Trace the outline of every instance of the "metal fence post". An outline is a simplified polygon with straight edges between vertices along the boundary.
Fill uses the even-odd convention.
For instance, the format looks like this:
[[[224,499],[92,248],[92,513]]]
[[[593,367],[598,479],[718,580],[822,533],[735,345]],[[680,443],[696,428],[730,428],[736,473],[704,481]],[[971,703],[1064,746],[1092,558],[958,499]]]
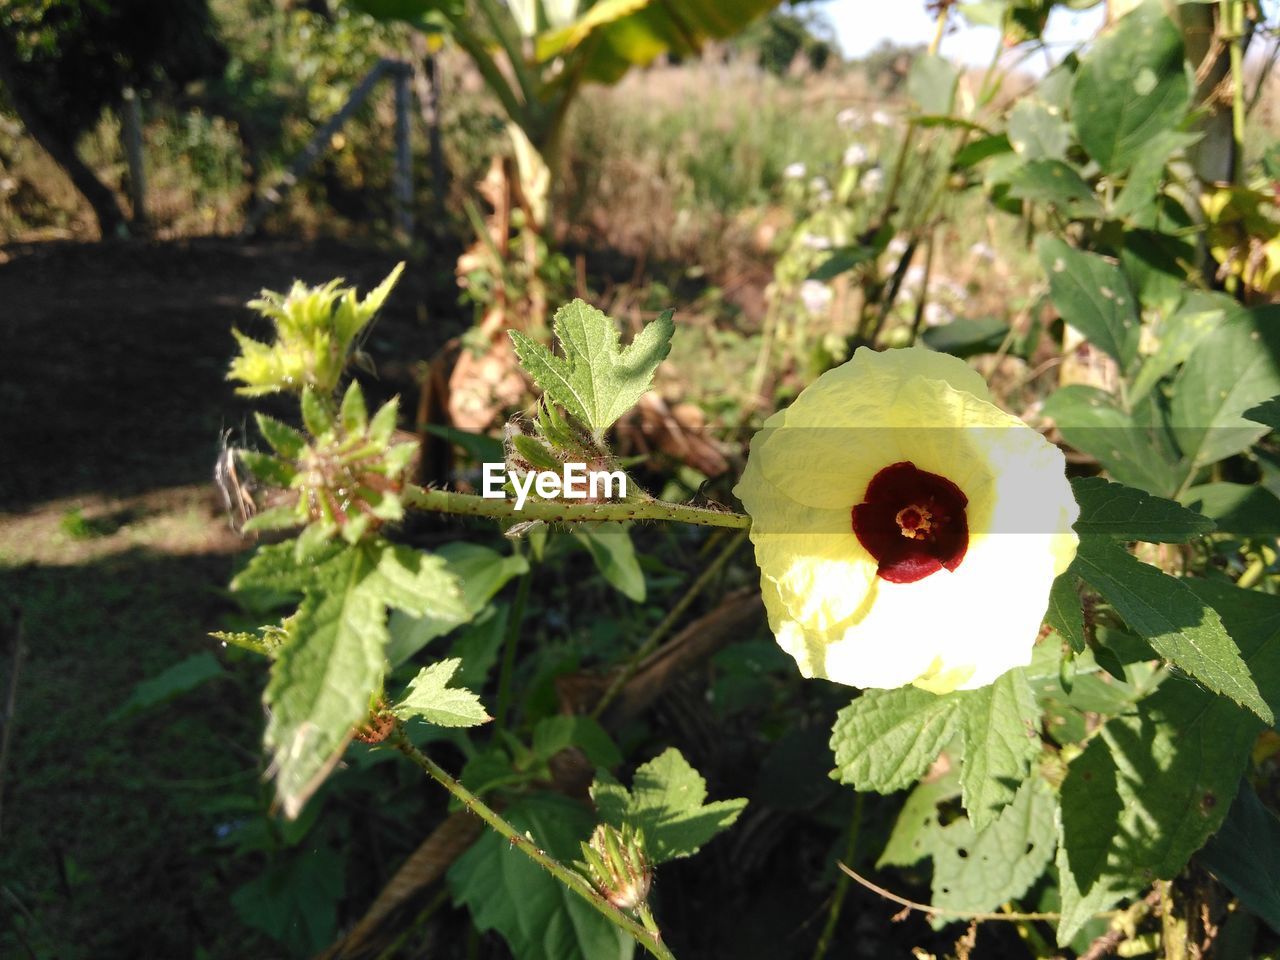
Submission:
[[[133,224],[144,227],[147,222],[146,197],[147,192],[143,146],[142,116],[139,96],[134,88],[126,88],[123,92],[123,106],[121,114],[123,141],[128,171],[128,191],[132,212]]]

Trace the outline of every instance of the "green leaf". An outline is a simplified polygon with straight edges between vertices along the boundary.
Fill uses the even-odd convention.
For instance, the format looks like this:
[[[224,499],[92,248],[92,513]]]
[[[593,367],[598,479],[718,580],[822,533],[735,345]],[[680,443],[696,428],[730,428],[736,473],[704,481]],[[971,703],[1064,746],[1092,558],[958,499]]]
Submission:
[[[1091,746],[1071,764],[1063,786],[1062,851],[1059,856],[1064,915],[1058,930],[1059,943],[1067,943],[1092,914],[1134,894],[1152,878],[1173,878],[1222,823],[1262,723],[1232,703],[1176,675],[1166,680],[1152,695],[1138,701],[1132,714],[1113,718],[1103,726],[1098,747]],[[1280,689],[1280,598],[1208,581],[1188,581],[1186,585],[1201,603],[1219,609],[1260,687],[1275,700]],[[1099,847],[1106,847],[1105,861],[1099,866]]]
[[[310,434],[314,437],[320,437],[330,432],[335,425],[335,421],[324,399],[311,387],[307,385],[302,392],[300,407],[304,424]]]
[[[874,260],[881,252],[876,246],[847,246],[832,250],[830,257],[813,270],[808,279],[823,281],[830,280],[863,264]]]
[[[1092,189],[1070,165],[1058,159],[1034,159],[1022,163],[1008,174],[1009,195],[1018,199],[1053,205],[1073,217],[1088,218],[1101,218],[1103,210]]]
[[[1203,603],[1187,584],[1132,556],[1122,546],[1099,537],[1082,538],[1073,568],[1106,598],[1134,631],[1146,638],[1158,654],[1215,692],[1224,695],[1270,723],[1274,719],[1236,645],[1224,627],[1217,611]]]
[[[1266,487],[1229,483],[1212,483],[1190,488],[1181,498],[1187,505],[1214,519],[1219,531],[1243,536],[1260,537],[1272,537],[1280,535],[1280,499]]]
[[[203,650],[173,665],[156,676],[138,683],[127,700],[107,717],[108,723],[121,720],[170,701],[197,688],[207,682],[226,674],[215,655]]]
[[[1166,131],[1153,138],[1135,160],[1129,175],[1112,208],[1112,216],[1129,220],[1136,225],[1152,229],[1157,229],[1161,195],[1160,189],[1168,160],[1172,154],[1193,144],[1201,138],[1201,134]]]
[[[465,431],[455,428],[437,424],[425,424],[424,428],[426,433],[439,437],[459,447],[474,461],[481,464],[488,462],[501,463],[505,458],[505,452],[501,441],[487,435]]]
[[[1106,173],[1122,174],[1149,148],[1150,141],[1181,123],[1189,102],[1190,86],[1183,64],[1182,34],[1154,0],[1149,0],[1124,17],[1098,39],[1080,65],[1071,93],[1070,110],[1080,143]]]
[[[358,381],[352,380],[342,400],[340,411],[340,417],[344,430],[350,434],[362,434],[368,425],[368,414],[363,394]]]
[[[979,354],[996,352],[1011,331],[1007,323],[995,317],[985,316],[973,318],[962,317],[944,325],[929,328],[924,331],[922,338],[926,346],[935,351],[963,358]]]
[[[939,809],[959,793],[954,774],[937,780],[920,784],[907,799],[878,865],[911,865],[928,856],[934,861],[931,903],[943,909],[968,912],[987,912],[1025,893],[1042,873],[1053,856],[1055,845],[1054,821],[1057,801],[1044,779],[1035,775],[1021,784],[1012,801],[986,829],[977,832],[969,820],[960,816],[943,825]]]
[[[506,941],[513,955],[524,960],[631,960],[636,943],[499,834],[486,830],[477,842],[458,859],[448,872],[448,883],[456,901],[467,905],[478,931],[497,930]],[[563,796],[543,792],[521,797],[503,811],[504,817],[520,832],[531,837],[536,845],[564,864],[581,856],[580,843],[590,837],[595,821],[582,805]]]
[[[255,417],[259,432],[277,454],[287,460],[296,460],[307,445],[306,437],[300,432],[278,420],[261,413],[256,413]]]
[[[1170,374],[1190,357],[1200,343],[1230,317],[1243,315],[1244,311],[1237,302],[1224,294],[1202,291],[1189,291],[1173,312],[1157,321],[1151,331],[1157,342],[1156,351],[1144,360],[1129,391],[1130,403],[1136,403],[1146,397],[1159,381]]]
[[[573,747],[581,749],[587,760],[595,766],[610,769],[622,763],[623,757],[617,746],[607,732],[592,717],[559,714],[539,721],[535,726],[532,739],[532,749],[535,755],[544,760],[548,760],[560,751]]]
[[[637,603],[644,602],[646,595],[646,585],[629,532],[622,524],[609,523],[586,526],[580,525],[571,529],[572,536],[590,552],[597,568],[606,581],[625,596]]]
[[[1137,299],[1120,267],[1099,255],[1076,250],[1059,238],[1047,236],[1038,241],[1037,250],[1042,268],[1049,279],[1051,297],[1056,308],[1066,322],[1081,331],[1092,343],[1115,359],[1126,370],[1136,358],[1141,325]]]
[[[1008,139],[1013,149],[1026,160],[1064,160],[1071,139],[1069,127],[1057,108],[1049,106],[1029,97],[1025,97],[1018,100],[1010,112],[1008,119]]]
[[[915,59],[911,66],[906,83],[907,94],[916,106],[918,113],[930,115],[946,115],[950,113],[959,78],[959,72],[951,63],[936,54],[926,54]]]
[[[1075,478],[1071,482],[1074,496],[1080,507],[1080,516],[1073,528],[1081,535],[1104,535],[1118,540],[1169,543],[1185,542],[1213,531],[1216,525],[1210,518],[1164,498],[1152,496],[1143,491],[1101,478]]]
[[[411,611],[393,613],[389,625],[391,639],[387,652],[391,665],[398,666],[426,646],[431,640],[444,635],[475,617],[510,579],[528,573],[528,562],[521,556],[514,554],[503,555],[489,548],[465,542],[454,542],[440,548],[435,556],[444,566],[451,578],[461,585],[462,595],[459,602],[440,606],[419,615]]]
[[[1074,652],[1081,653],[1085,650],[1087,645],[1085,635],[1081,599],[1077,589],[1078,577],[1070,570],[1055,579],[1050,592],[1049,605],[1044,619],[1061,637],[1065,638]]]
[[[831,739],[836,765],[832,777],[861,791],[888,793],[907,787],[919,778],[959,729],[961,718],[959,698],[953,695],[941,696],[910,686],[889,690],[867,690],[838,713]]]
[[[1273,431],[1280,431],[1280,396],[1276,396],[1247,410],[1241,415],[1246,419],[1266,425]]]
[[[1200,342],[1175,380],[1169,416],[1176,440],[1193,467],[1203,467],[1248,448],[1268,429],[1244,416],[1245,411],[1280,393],[1280,330],[1276,321],[1280,318],[1280,308],[1260,308],[1228,321]]]
[[[620,416],[628,411],[649,388],[657,365],[667,356],[674,328],[670,310],[645,327],[625,349],[619,350],[619,332],[614,320],[580,300],[575,300],[556,312],[552,327],[565,356],[559,357],[519,331],[510,331],[520,363],[548,397],[588,427],[597,441]]]
[[[1280,933],[1280,818],[1264,806],[1248,781],[1244,780],[1223,825],[1200,852],[1199,861],[1239,898],[1244,905]]]
[[[410,683],[404,697],[391,708],[391,712],[401,719],[417,717],[437,726],[446,727],[471,727],[487,722],[492,719],[486,712],[475,694],[466,689],[447,687],[462,661],[455,659],[447,659],[423,668]]]
[[[1033,776],[1022,783],[1012,801],[986,829],[977,832],[969,821],[961,818],[942,828],[933,856],[932,903],[945,909],[978,912],[989,911],[1026,893],[1052,860],[1056,845],[1055,820],[1058,804],[1053,792],[1041,777]]]
[[[1065,439],[1074,447],[1095,457],[1115,479],[1127,485],[1166,495],[1174,494],[1181,480],[1180,459],[1165,431],[1160,410],[1149,400],[1136,406],[1133,416],[1122,411],[1110,395],[1096,388],[1078,385],[1059,388],[1044,401],[1044,414],[1054,420]]]
[[[339,856],[326,847],[319,847],[268,865],[260,874],[236,890],[229,899],[245,925],[263,932],[286,947],[290,955],[313,955],[333,942],[337,927],[337,906],[343,895],[344,881],[344,864]]]
[[[1041,752],[1038,731],[1041,712],[1023,668],[1007,671],[993,683],[962,695],[960,710],[964,743],[961,775],[962,801],[975,830],[981,833],[1013,800],[1019,788],[1029,775],[1032,761]]]
[[[606,777],[598,777],[590,791],[602,821],[620,828],[626,823],[643,831],[646,852],[655,865],[674,859],[692,855],[717,834],[733,824],[748,802],[743,798],[705,803],[706,783],[676,748],[668,748],[665,752],[637,769],[630,791]]]
[[[270,714],[264,738],[275,768],[278,797],[287,816],[293,819],[337,762],[350,739],[353,727],[367,716],[372,695],[381,685],[385,663],[385,607],[379,596],[365,585],[375,569],[376,558],[364,546],[342,550],[311,570],[313,581],[289,628],[289,638],[274,662],[264,698]]]

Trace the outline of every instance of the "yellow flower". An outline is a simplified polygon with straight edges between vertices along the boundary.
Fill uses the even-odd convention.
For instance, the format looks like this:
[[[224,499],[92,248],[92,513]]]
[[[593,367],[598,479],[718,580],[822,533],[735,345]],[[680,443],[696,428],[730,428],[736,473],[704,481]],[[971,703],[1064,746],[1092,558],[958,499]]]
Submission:
[[[783,649],[795,658],[802,674],[860,687],[891,688],[913,683],[938,693],[984,686],[1009,669],[1029,663],[1053,581],[1073,560],[1078,540],[1071,527],[1078,515],[1061,452],[1023,422],[992,404],[984,379],[957,358],[915,348],[878,353],[861,347],[849,362],[823,375],[786,409],[773,415],[753,439],[745,472],[735,491],[752,517],[752,535],[769,623]]]

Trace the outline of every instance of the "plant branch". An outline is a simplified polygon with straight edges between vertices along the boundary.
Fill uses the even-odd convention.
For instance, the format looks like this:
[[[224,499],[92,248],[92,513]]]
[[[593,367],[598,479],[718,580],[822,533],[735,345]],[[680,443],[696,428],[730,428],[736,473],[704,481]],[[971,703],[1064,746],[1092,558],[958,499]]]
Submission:
[[[905,908],[923,913],[930,916],[981,921],[1004,921],[1021,922],[1038,920],[1043,921],[1056,921],[1062,915],[1055,913],[971,912],[973,911],[951,910],[909,900],[891,892],[862,876],[842,862],[837,862],[837,866],[854,881],[882,897]],[[1098,915],[1107,916],[1113,915],[1115,911]]]
[[[823,960],[829,950],[849,887],[850,873],[846,871],[837,877],[836,884],[826,922],[813,953],[812,960]],[[863,815],[864,793],[856,793],[855,798],[854,811],[849,825],[845,853],[845,859],[850,861],[854,859]]]
[[[735,534],[727,545],[704,569],[662,620],[657,624],[643,643],[632,655],[624,667],[615,677],[590,713],[591,718],[598,719],[640,668],[641,664],[670,632],[692,602],[715,576],[744,540],[746,533],[745,529]]]
[[[517,592],[508,620],[499,677],[497,704],[495,710],[495,725],[498,730],[505,730],[511,701],[511,683],[514,670],[516,650],[529,594],[534,570],[532,566],[522,575],[517,588]]]
[[[463,806],[555,878],[613,924],[631,936],[659,960],[676,960],[662,941],[655,924],[651,930],[614,907],[580,874],[551,857],[483,802],[409,741],[401,724],[397,724],[390,743],[456,798]]]
[[[601,503],[574,503],[529,500],[517,511],[514,501],[417,487],[407,487],[403,495],[404,505],[429,511],[515,521],[574,522],[617,522],[631,520],[656,520],[716,527],[746,529],[752,524],[749,516],[731,511],[677,504],[650,498],[632,501]]]

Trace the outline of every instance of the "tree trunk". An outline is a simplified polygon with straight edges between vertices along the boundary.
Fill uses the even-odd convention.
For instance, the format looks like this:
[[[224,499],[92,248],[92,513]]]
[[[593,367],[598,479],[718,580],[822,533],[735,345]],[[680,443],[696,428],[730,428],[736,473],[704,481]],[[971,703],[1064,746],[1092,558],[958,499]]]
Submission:
[[[11,101],[21,121],[29,134],[63,170],[93,210],[103,239],[128,234],[126,218],[113,191],[99,180],[92,170],[79,158],[72,140],[48,125],[26,97],[16,79],[15,60],[6,38],[0,35],[0,82],[8,89]]]

